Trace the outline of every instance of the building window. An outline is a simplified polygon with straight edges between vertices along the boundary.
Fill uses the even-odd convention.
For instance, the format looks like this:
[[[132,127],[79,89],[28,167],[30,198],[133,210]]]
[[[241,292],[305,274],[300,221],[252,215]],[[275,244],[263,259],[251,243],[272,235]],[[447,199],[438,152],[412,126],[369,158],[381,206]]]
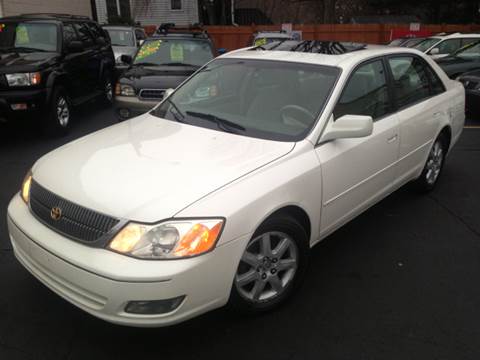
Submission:
[[[182,0],[171,0],[171,10],[181,10],[182,8]]]

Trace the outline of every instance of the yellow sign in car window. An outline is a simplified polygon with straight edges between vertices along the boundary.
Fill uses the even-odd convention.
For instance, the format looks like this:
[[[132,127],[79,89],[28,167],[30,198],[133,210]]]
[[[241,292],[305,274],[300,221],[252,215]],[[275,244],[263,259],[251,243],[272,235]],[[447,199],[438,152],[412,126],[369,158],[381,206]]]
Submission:
[[[30,42],[29,39],[27,28],[24,26],[21,25],[16,28],[16,38],[15,43],[18,44],[27,44]]]
[[[170,48],[170,57],[172,62],[183,62],[184,60],[184,50],[182,45],[177,43],[173,43]]]
[[[159,49],[161,45],[162,41],[163,40],[157,40],[144,44],[139,51],[136,57],[136,60],[141,60],[156,53]]]
[[[265,38],[257,38],[255,41],[254,45],[257,46],[262,46],[267,44],[267,39]]]

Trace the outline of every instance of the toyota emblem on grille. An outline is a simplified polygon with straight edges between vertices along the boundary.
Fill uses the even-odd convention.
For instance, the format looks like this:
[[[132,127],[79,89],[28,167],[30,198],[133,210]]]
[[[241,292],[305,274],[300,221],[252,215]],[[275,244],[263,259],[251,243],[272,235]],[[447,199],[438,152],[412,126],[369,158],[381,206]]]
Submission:
[[[58,221],[62,216],[62,212],[61,208],[57,207],[55,207],[51,209],[50,215],[53,220]]]

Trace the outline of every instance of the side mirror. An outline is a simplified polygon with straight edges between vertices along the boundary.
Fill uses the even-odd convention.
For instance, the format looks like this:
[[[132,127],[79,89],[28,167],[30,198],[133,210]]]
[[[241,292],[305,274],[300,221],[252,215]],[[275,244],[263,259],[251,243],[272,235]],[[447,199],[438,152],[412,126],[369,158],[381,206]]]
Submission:
[[[83,43],[80,41],[78,41],[74,40],[69,43],[67,47],[68,52],[73,53],[75,53],[82,52],[84,49]]]
[[[431,49],[429,54],[432,55],[438,55],[440,52],[439,48],[433,48],[432,51]]]
[[[372,117],[368,116],[358,115],[345,115],[335,120],[330,120],[324,133],[321,139],[322,143],[332,140],[346,138],[359,138],[366,137],[372,134],[373,130],[373,121]]]
[[[145,41],[146,40],[141,39],[137,41],[137,45],[138,47],[142,46]]]
[[[169,88],[167,89],[166,89],[164,93],[163,98],[164,99],[168,98],[174,91],[174,89],[173,88]]]
[[[218,48],[217,51],[219,55],[221,55],[227,53],[227,49],[223,48]]]
[[[133,60],[132,56],[128,55],[121,55],[120,59],[122,63],[130,65],[132,64]]]

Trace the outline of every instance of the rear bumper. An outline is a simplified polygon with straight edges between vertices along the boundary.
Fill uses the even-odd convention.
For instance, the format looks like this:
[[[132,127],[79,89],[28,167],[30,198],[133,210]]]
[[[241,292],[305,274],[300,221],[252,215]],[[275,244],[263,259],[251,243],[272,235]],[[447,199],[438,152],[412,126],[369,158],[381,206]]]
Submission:
[[[46,109],[48,96],[47,97],[48,89],[42,88],[44,89],[24,90],[16,90],[0,91],[0,116],[1,120],[9,121],[15,119],[29,117]],[[13,104],[26,104],[27,109],[17,110],[11,109]]]
[[[63,298],[92,315],[110,322],[123,325],[148,327],[169,325],[180,322],[225,304],[228,300],[236,268],[247,239],[240,238],[218,247],[210,253],[190,259],[163,261],[140,260],[114,253],[105,249],[91,248],[68,239],[51,230],[36,220],[17,194],[8,207],[8,228],[15,256],[23,266],[44,284]],[[168,313],[149,315],[126,313],[125,308],[129,301],[154,301],[174,298],[185,295],[183,302],[175,309]]]
[[[147,112],[157,105],[161,100],[141,100],[135,96],[130,97],[128,96],[115,96],[115,110],[117,115],[121,120],[125,120],[142,114]],[[128,115],[122,115],[123,112],[128,112]]]

